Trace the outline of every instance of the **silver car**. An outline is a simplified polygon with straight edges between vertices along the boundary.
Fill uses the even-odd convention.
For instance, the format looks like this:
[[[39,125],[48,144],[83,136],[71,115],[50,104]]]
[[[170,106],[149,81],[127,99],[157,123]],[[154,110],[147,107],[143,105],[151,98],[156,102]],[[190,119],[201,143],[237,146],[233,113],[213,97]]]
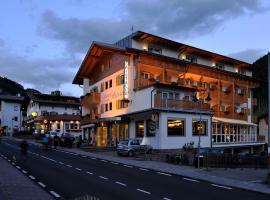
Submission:
[[[127,155],[131,157],[135,155],[135,153],[145,153],[149,154],[152,153],[152,146],[148,145],[141,145],[139,140],[137,139],[126,139],[128,140],[123,140],[118,143],[117,148],[117,153],[119,156],[123,155]]]

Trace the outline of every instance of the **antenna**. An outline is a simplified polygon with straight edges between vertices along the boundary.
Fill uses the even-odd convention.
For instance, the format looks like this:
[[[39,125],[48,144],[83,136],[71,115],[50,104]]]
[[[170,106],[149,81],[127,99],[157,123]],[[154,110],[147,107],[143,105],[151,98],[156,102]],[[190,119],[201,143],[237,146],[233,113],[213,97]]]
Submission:
[[[131,33],[133,33],[134,29],[133,24],[131,27]]]

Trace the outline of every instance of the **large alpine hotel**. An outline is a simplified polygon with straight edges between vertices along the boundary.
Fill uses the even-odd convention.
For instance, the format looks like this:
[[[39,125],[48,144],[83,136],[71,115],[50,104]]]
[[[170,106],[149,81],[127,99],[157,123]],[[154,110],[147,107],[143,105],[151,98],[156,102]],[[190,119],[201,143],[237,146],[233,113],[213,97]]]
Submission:
[[[242,61],[156,36],[145,32],[138,31],[112,44],[93,42],[84,59],[74,79],[73,84],[83,85],[83,96],[81,97],[82,115],[81,127],[83,131],[83,136],[87,138],[91,137],[94,145],[99,146],[114,146],[119,140],[127,138],[138,138],[145,144],[150,144],[156,149],[171,149],[182,148],[185,143],[194,142],[194,147],[198,146],[199,138],[201,147],[219,147],[228,149],[233,152],[237,152],[246,148],[252,151],[257,151],[264,144],[257,141],[257,126],[254,122],[252,106],[256,104],[256,99],[253,98],[252,89],[258,87],[258,82],[252,76],[252,65]]]

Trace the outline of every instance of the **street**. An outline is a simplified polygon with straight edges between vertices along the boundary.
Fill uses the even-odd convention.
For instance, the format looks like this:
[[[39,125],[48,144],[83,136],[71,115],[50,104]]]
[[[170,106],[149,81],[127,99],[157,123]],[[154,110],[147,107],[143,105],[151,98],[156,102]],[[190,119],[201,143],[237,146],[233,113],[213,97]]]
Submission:
[[[20,154],[19,142],[4,140],[0,146],[0,155],[12,164],[13,157],[15,156],[17,161],[14,165],[23,173],[56,198],[71,199],[82,197],[87,195],[99,199],[179,199],[197,199],[201,198],[216,199],[240,199],[252,200],[269,199],[268,195],[237,189],[202,181],[165,173],[132,166],[86,156],[81,156],[75,153],[59,150],[54,150],[44,151],[40,146],[30,145],[27,157],[24,161]]]

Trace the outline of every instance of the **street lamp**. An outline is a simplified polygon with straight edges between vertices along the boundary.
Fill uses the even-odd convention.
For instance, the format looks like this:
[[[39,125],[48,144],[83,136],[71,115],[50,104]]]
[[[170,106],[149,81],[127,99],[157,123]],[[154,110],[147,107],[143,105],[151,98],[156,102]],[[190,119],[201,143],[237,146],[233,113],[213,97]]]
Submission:
[[[200,146],[201,140],[201,133],[203,129],[202,128],[202,106],[204,102],[204,101],[209,102],[212,100],[210,96],[210,95],[209,91],[208,94],[206,98],[204,100],[204,97],[200,98],[197,97],[198,93],[196,92],[194,96],[193,100],[195,103],[199,101],[200,105],[200,111],[199,109],[200,117],[200,127],[201,127],[199,132],[198,133],[199,138],[198,145],[198,149],[197,153],[198,159],[198,170],[200,167],[200,148],[201,144]]]

